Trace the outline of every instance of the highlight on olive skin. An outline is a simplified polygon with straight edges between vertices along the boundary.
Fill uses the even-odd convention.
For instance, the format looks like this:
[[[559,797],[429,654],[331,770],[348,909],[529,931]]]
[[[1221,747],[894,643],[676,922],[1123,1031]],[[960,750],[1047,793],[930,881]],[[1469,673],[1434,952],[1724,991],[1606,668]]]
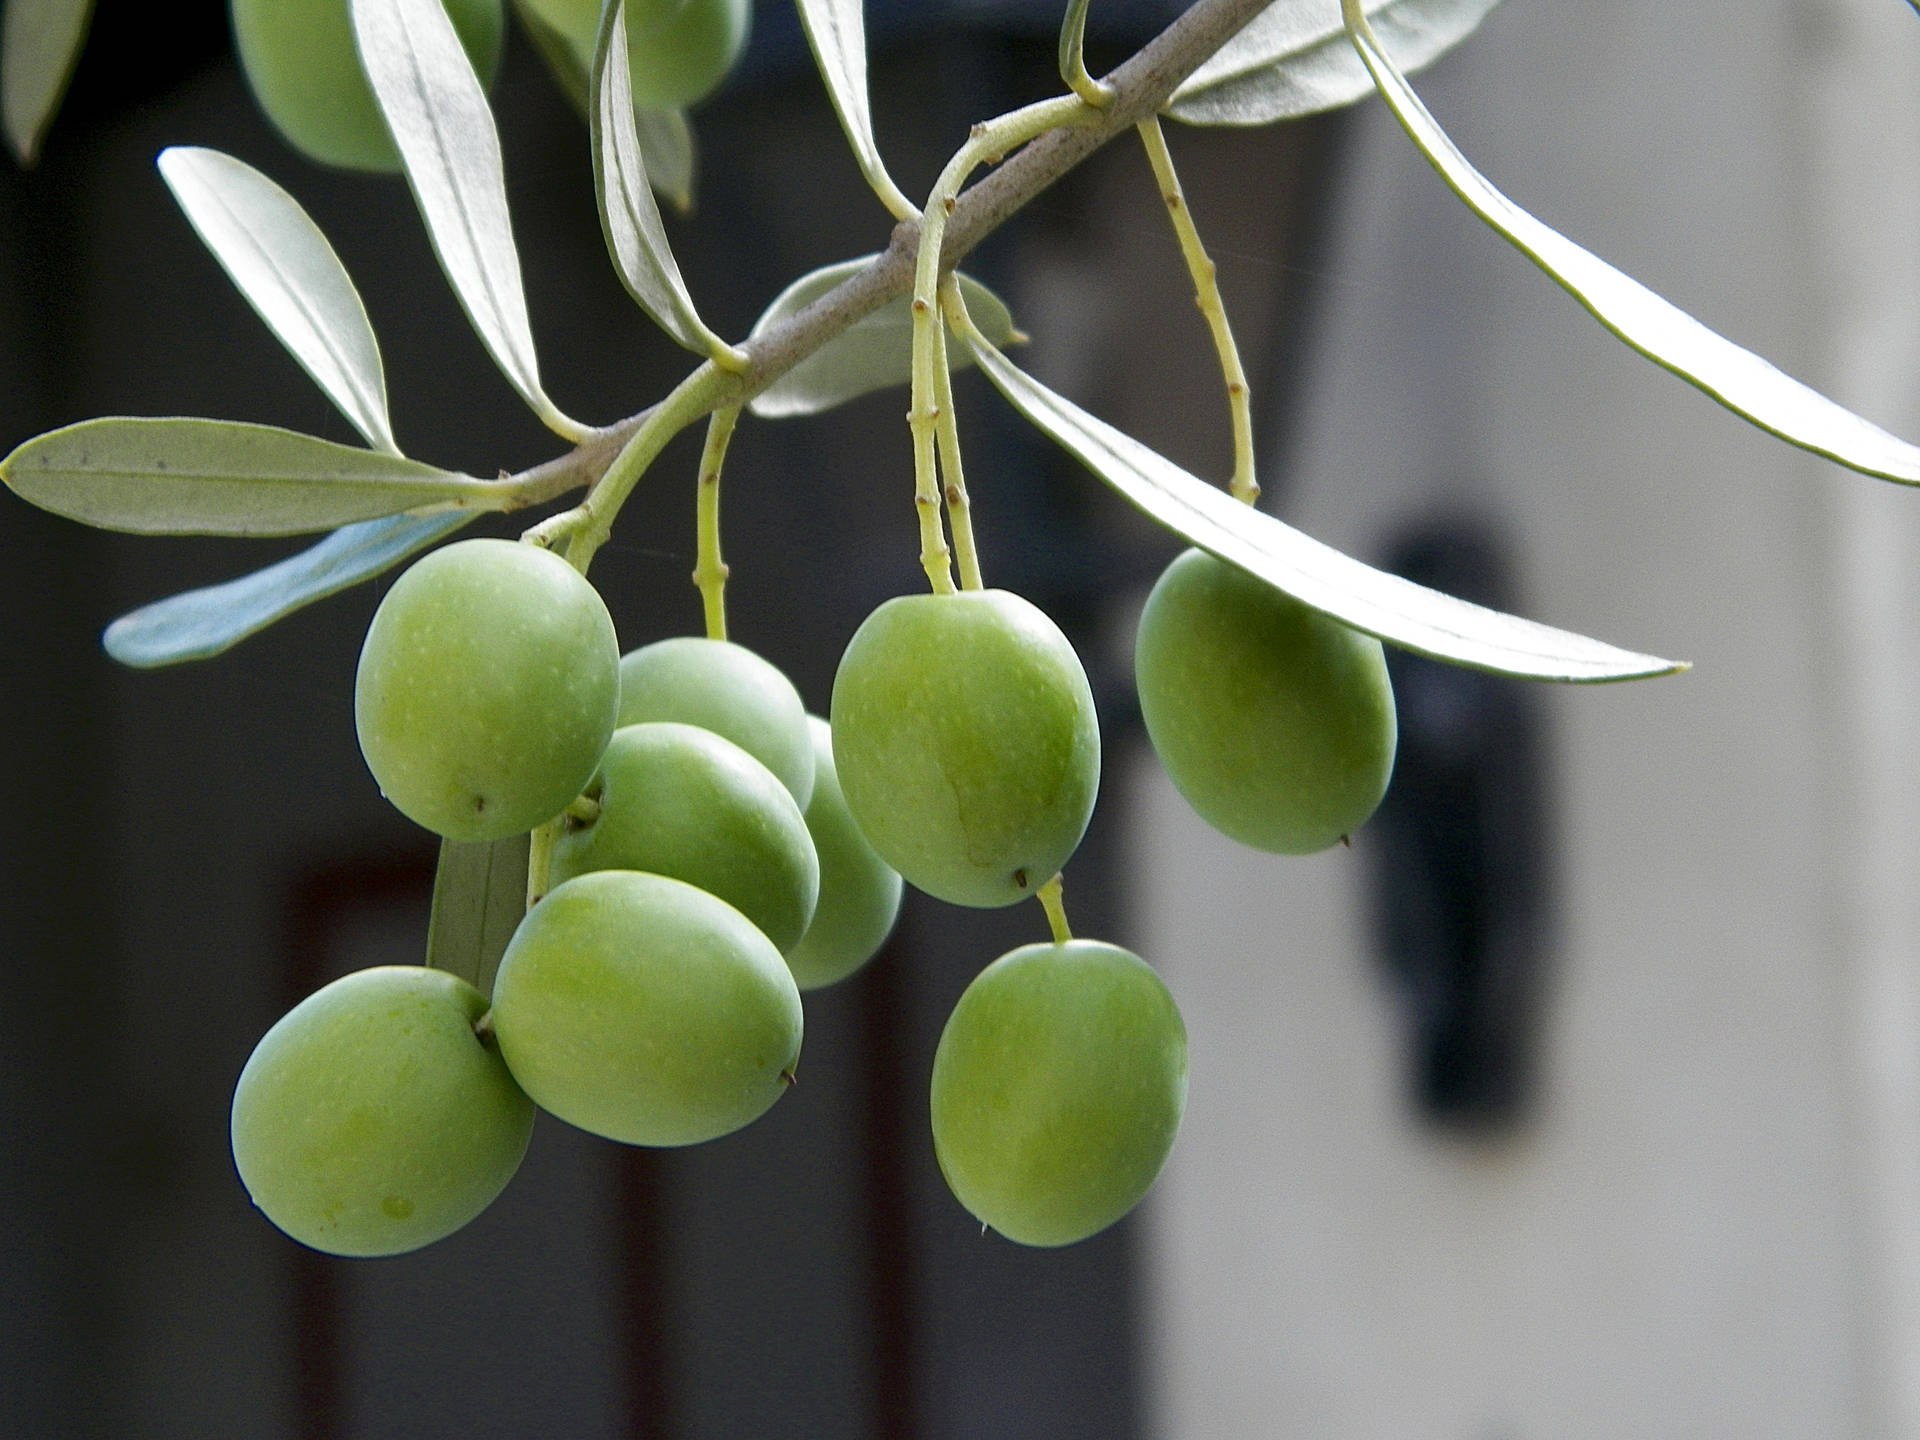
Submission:
[[[971,983],[948,1020],[936,1053],[931,1090],[932,1128],[938,1162],[957,1200],[982,1223],[1012,1240],[1031,1246],[1062,1246],[1086,1239],[1119,1220],[1145,1195],[1168,1158],[1184,1108],[1187,1085],[1187,1043],[1184,1023],[1166,985],[1137,955],[1104,942],[1078,940],[1020,947],[993,963]]]
[[[1086,831],[1099,781],[1100,739],[1091,690],[1072,645],[1044,613],[1016,594],[992,589],[898,597],[884,603],[864,621],[844,651],[834,685],[831,721],[838,775],[849,809],[874,849],[909,882],[939,899],[973,907],[1000,907],[1030,896],[1066,863]]]
[[[612,733],[618,700],[618,644],[605,604],[585,578],[552,552],[506,541],[479,539],[449,545],[417,561],[382,598],[363,645],[355,683],[355,720],[362,752],[384,795],[408,817],[438,835],[462,841],[494,840],[525,832],[559,814],[586,786]]]
[[[1363,825],[1379,805],[1391,775],[1398,734],[1393,697],[1381,644],[1204,551],[1188,550],[1164,571],[1142,611],[1136,642],[1136,682],[1144,721],[1155,750],[1176,788],[1199,815],[1223,834],[1253,848],[1285,854],[1308,854],[1338,843]]]
[[[487,1002],[471,985],[441,970],[394,966],[352,972],[310,996],[269,1030],[253,1051],[235,1088],[231,1121],[232,1154],[247,1192],[269,1220],[296,1240],[318,1250],[345,1256],[379,1256],[408,1252],[450,1235],[483,1212],[516,1173],[529,1139],[535,1110],[498,1055],[475,1032]]]
[[[231,19],[239,61],[256,100],[285,140],[308,158],[330,166],[382,173],[399,173],[402,162],[358,58],[347,0],[231,0]],[[502,0],[442,0],[482,85],[490,85],[499,65],[505,38],[505,15]]]

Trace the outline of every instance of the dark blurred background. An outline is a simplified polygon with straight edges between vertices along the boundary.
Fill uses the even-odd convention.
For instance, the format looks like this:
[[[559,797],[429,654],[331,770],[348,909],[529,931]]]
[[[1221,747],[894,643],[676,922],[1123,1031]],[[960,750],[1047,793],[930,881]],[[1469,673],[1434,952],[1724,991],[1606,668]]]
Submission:
[[[336,973],[420,956],[434,853],[430,839],[383,804],[356,751],[348,697],[358,644],[384,580],[320,603],[211,662],[144,674],[114,668],[99,651],[103,625],[135,605],[250,570],[306,543],[121,538],[64,522],[0,497],[0,1134],[0,1433],[26,1440],[91,1437],[952,1437],[1119,1440],[1145,1433],[1138,1242],[1133,1221],[1064,1252],[1028,1251],[982,1233],[941,1184],[923,1117],[931,1052],[951,1003],[982,964],[1046,932],[1038,907],[965,913],[911,898],[889,948],[857,979],[809,997],[801,1085],[743,1133],[684,1153],[624,1150],[542,1117],[523,1172],[493,1209],[456,1237],[400,1260],[349,1263],[304,1252],[252,1211],[227,1156],[227,1103],[241,1064],[273,1019]],[[83,62],[37,169],[0,165],[0,452],[45,429],[102,414],[208,414],[354,438],[199,247],[152,166],[166,144],[215,145],[273,174],[310,209],[361,289],[383,345],[397,434],[408,453],[483,475],[532,464],[557,448],[496,376],[439,276],[403,182],[320,171],[285,147],[255,111],[231,60],[223,5],[102,0]],[[1117,145],[1040,201],[969,263],[1035,335],[1030,365],[1203,475],[1227,472],[1225,401],[1143,159]],[[781,664],[823,714],[839,649],[875,603],[919,585],[903,392],[874,396],[816,420],[742,425],[727,473],[725,527],[734,636]],[[765,3],[740,76],[698,115],[699,206],[668,227],[695,297],[715,329],[736,335],[801,271],[883,247],[891,227],[845,152],[788,8]],[[690,362],[631,305],[603,255],[584,128],[516,31],[494,93],[529,300],[549,389],[569,413],[603,424],[663,394]],[[966,376],[959,395],[988,582],[1025,592],[1067,628],[1094,674],[1114,776],[1138,742],[1127,677],[1128,606],[1176,548],[1028,433]],[[1338,121],[1173,136],[1253,372],[1270,460],[1280,453]],[[969,122],[1052,91],[1055,4],[873,4],[873,104],[883,151],[908,194],[923,192]],[[681,437],[649,476],[593,570],[628,647],[699,627],[692,569],[694,438]],[[1075,930],[1127,941],[1133,921],[1117,875],[1125,806],[1110,792],[1066,878]],[[1149,36],[1174,3],[1096,4],[1095,69]]]

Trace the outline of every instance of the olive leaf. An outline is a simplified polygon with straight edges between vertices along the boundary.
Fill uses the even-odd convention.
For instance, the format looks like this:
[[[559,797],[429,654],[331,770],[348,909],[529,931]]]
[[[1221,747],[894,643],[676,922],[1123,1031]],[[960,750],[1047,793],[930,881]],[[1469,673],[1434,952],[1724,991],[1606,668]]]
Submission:
[[[547,425],[567,438],[581,439],[588,431],[560,412],[542,388],[508,208],[498,134],[482,88],[441,0],[350,0],[356,43],[377,101],[394,140],[440,264],[477,333],[506,378]]]
[[[451,512],[422,516],[399,514],[342,527],[314,546],[237,579],[171,596],[126,614],[109,625],[103,635],[103,648],[118,662],[136,668],[152,668],[213,657],[303,607],[378,574],[475,519],[470,512]]]
[[[1373,80],[1347,40],[1338,0],[1278,0],[1254,19],[1181,85],[1166,108],[1172,118],[1194,125],[1258,125],[1311,114],[1349,104],[1373,92]],[[1437,60],[1478,27],[1500,0],[1368,0],[1366,12],[1409,72]]]
[[[244,162],[216,150],[176,146],[161,153],[157,166],[191,224],[240,291],[305,370],[374,448],[398,455],[391,431],[383,368],[377,342],[359,294],[326,238],[295,199],[277,184]]]
[[[490,995],[496,970],[514,932],[525,915],[530,836],[523,834],[492,842],[442,840],[436,872],[425,958],[428,966],[460,976],[485,995]]]
[[[889,175],[876,147],[868,91],[867,55],[862,0],[795,0],[799,16],[830,98],[859,165],[870,186],[898,219],[918,214],[920,207],[907,198]]]
[[[0,20],[0,112],[10,147],[23,166],[34,163],[86,41],[93,7],[92,0],[5,0],[4,18]]]
[[[619,275],[634,300],[678,343],[703,356],[727,347],[699,318],[667,239],[648,176],[633,109],[624,0],[613,0],[603,15],[594,72],[593,105],[590,123],[594,167],[603,231]]]
[[[505,488],[389,454],[346,446],[275,427],[207,419],[109,417],[75,424],[28,440],[0,462],[0,479],[24,499],[44,509],[100,528],[137,533],[261,536],[307,533],[426,507],[480,511],[506,507]]]
[[[636,106],[634,115],[640,150],[653,191],[684,214],[693,208],[696,163],[694,135],[684,109],[655,109]],[[583,52],[566,34],[543,18],[529,0],[514,0],[514,7],[526,31],[562,91],[583,119],[591,123],[593,53]]]
[[[981,369],[1024,416],[1149,516],[1190,541],[1316,609],[1380,639],[1439,660],[1523,678],[1585,683],[1648,677],[1686,668],[1683,664],[1628,652],[1604,643],[1470,603],[1363,564],[1238,501],[1097,418],[1021,371],[989,344],[975,343]]]
[[[761,418],[784,418],[821,412],[865,393],[908,383],[911,371],[912,317],[909,297],[902,297],[873,311],[841,334],[797,363],[749,404],[750,411]],[[876,257],[866,256],[815,270],[790,284],[757,319],[751,333],[754,337],[792,316],[866,267]],[[1019,338],[1006,304],[979,282],[963,274],[958,277],[967,308],[990,340],[1003,346]],[[956,369],[970,363],[970,352],[963,346],[949,351]]]
[[[1908,484],[1920,484],[1920,450],[1783,373],[1758,355],[1740,347],[1523,210],[1481,176],[1441,128],[1362,23],[1351,37],[1389,107],[1421,151],[1468,208],[1554,279],[1621,340],[1747,420],[1782,439],[1867,475]]]
[[[694,133],[685,111],[678,108],[649,108],[636,106],[633,112],[640,153],[645,165],[648,179],[655,193],[664,198],[681,214],[691,211],[694,203],[697,160]]]

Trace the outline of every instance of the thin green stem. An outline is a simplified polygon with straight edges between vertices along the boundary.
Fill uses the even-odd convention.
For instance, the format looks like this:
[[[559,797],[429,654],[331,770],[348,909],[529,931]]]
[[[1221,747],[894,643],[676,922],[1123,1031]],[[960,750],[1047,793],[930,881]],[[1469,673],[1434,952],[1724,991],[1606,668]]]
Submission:
[[[1063,83],[1086,104],[1096,109],[1104,109],[1112,102],[1115,92],[1113,87],[1092,77],[1085,66],[1084,49],[1085,26],[1090,0],[1069,0],[1059,39],[1059,71]]]
[[[1073,939],[1065,913],[1063,895],[1063,876],[1057,873],[1037,891],[1037,897],[1044,907],[1055,944],[1065,944]]]
[[[941,496],[936,459],[940,380],[944,334],[937,308],[942,240],[962,184],[976,167],[1003,158],[1008,152],[1054,129],[1082,122],[1097,114],[1075,96],[1062,96],[1034,104],[973,127],[967,142],[956,152],[936,182],[921,217],[911,310],[913,327],[912,398],[908,419],[914,442],[916,504],[919,508],[923,566],[936,593],[952,593],[947,546],[940,525]]]
[[[971,518],[969,494],[966,488],[944,325],[937,325],[938,351],[935,373],[936,429],[945,503],[962,590],[980,590],[984,585]],[[943,313],[964,304],[957,280],[950,271],[940,279],[940,299]]]
[[[575,798],[563,813],[563,819],[577,828],[586,828],[597,822],[601,812],[601,807],[598,801],[586,795]]]
[[[1247,504],[1254,504],[1261,490],[1256,478],[1249,387],[1217,283],[1217,268],[1208,255],[1187,206],[1182,188],[1157,117],[1148,116],[1136,126],[1146,150],[1196,292],[1196,300],[1210,329],[1226,386],[1232,430],[1234,464],[1230,493]]]
[[[608,537],[615,518],[640,478],[674,435],[725,401],[728,392],[737,382],[709,361],[695,369],[677,388],[647,414],[578,506],[552,517],[524,533],[522,540],[555,548],[564,540],[566,558],[584,575],[595,553]]]
[[[707,637],[716,640],[727,640],[725,585],[730,571],[722,558],[720,534],[720,481],[726,453],[740,413],[739,406],[723,406],[711,413],[699,470],[697,489],[698,558],[692,578],[702,597]]]
[[[552,857],[555,843],[565,822],[564,814],[532,830],[530,837],[526,905],[529,911],[546,896],[550,887]]]

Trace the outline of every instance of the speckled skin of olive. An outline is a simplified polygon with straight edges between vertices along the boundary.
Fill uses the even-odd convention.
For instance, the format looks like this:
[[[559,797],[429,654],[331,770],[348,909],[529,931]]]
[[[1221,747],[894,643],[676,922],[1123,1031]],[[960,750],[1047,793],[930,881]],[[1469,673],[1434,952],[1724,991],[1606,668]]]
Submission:
[[[585,794],[601,808],[590,824],[570,824],[555,845],[551,871],[556,882],[603,868],[636,870],[674,877],[714,894],[742,912],[783,952],[800,939],[813,917],[820,886],[820,867],[803,813],[779,778],[738,746],[706,730],[668,721],[617,729]]]
[[[623,656],[620,662],[619,726],[656,721],[686,723],[714,732],[740,746],[780,778],[803,810],[812,795],[813,752],[804,705],[792,682],[774,665],[739,644],[701,637],[675,637],[648,644]]]
[[[687,106],[697,103],[717,89],[737,60],[747,40],[751,22],[751,0],[626,0],[626,21],[633,94],[637,105],[658,108]]]
[[[935,1154],[952,1191],[973,1216],[1011,1240],[1034,1246],[1069,1245],[1097,1233],[1125,1215],[1148,1191],[1171,1150],[1184,1107],[1188,1080],[1185,1024],[1163,982],[1138,956],[1111,944],[1080,940],[1022,947],[994,962],[971,983],[949,1019],[936,1052],[930,1095]]]
[[[240,63],[258,103],[285,139],[305,155],[324,164],[364,171],[398,173],[402,164],[357,56],[347,0],[231,0],[232,27]],[[504,42],[505,20],[502,0],[443,0],[477,75],[488,85],[497,70]]]
[[[597,592],[559,556],[530,545],[481,538],[449,545],[417,561],[386,594],[367,633],[356,678],[355,716],[362,751],[383,792],[408,817],[443,837],[468,841],[494,840],[527,831],[560,813],[586,786],[613,731],[618,698],[618,647],[612,622]]]
[[[515,1173],[528,1143],[535,1111],[494,1050],[481,1043],[473,1027],[487,1007],[479,992],[448,972],[416,967],[383,967],[352,973],[316,992],[279,1021],[257,1045],[238,1080],[232,1108],[231,1139],[236,1167],[255,1204],[285,1233],[315,1249],[346,1256],[392,1255],[419,1248],[459,1230],[491,1203]]]
[[[908,883],[951,903],[979,907],[1007,906],[1031,895],[1063,865],[1077,846],[1090,817],[1099,779],[1100,742],[1092,695],[1082,667],[1066,637],[1035,605],[1007,591],[985,590],[899,597],[882,604],[859,628],[842,656],[833,691],[831,722],[838,775],[851,815],[875,849]]]
[[[1263,851],[1304,855],[1336,844],[1368,820],[1387,789],[1396,749],[1398,725],[1381,642],[1334,620],[1208,553],[1190,549],[1161,575],[1142,613],[1136,641],[1136,682],[1146,728],[1170,779],[1198,814],[1226,836]]]
[[[527,915],[507,948],[496,977],[493,999],[495,1033],[507,1066],[535,1102],[569,1124],[620,1142],[657,1146],[688,1145],[723,1136],[759,1117],[785,1092],[798,1059],[802,1033],[801,1004],[789,969],[770,941],[732,906],[682,881],[633,871],[603,869],[559,885]]]
[[[820,876],[819,901],[812,921],[801,940],[784,952],[801,991],[823,987],[848,977],[868,962],[892,932],[904,893],[901,877],[881,858],[856,825],[843,797],[833,756],[830,726],[825,720],[808,717],[815,748],[815,785],[804,817],[818,856]]]

